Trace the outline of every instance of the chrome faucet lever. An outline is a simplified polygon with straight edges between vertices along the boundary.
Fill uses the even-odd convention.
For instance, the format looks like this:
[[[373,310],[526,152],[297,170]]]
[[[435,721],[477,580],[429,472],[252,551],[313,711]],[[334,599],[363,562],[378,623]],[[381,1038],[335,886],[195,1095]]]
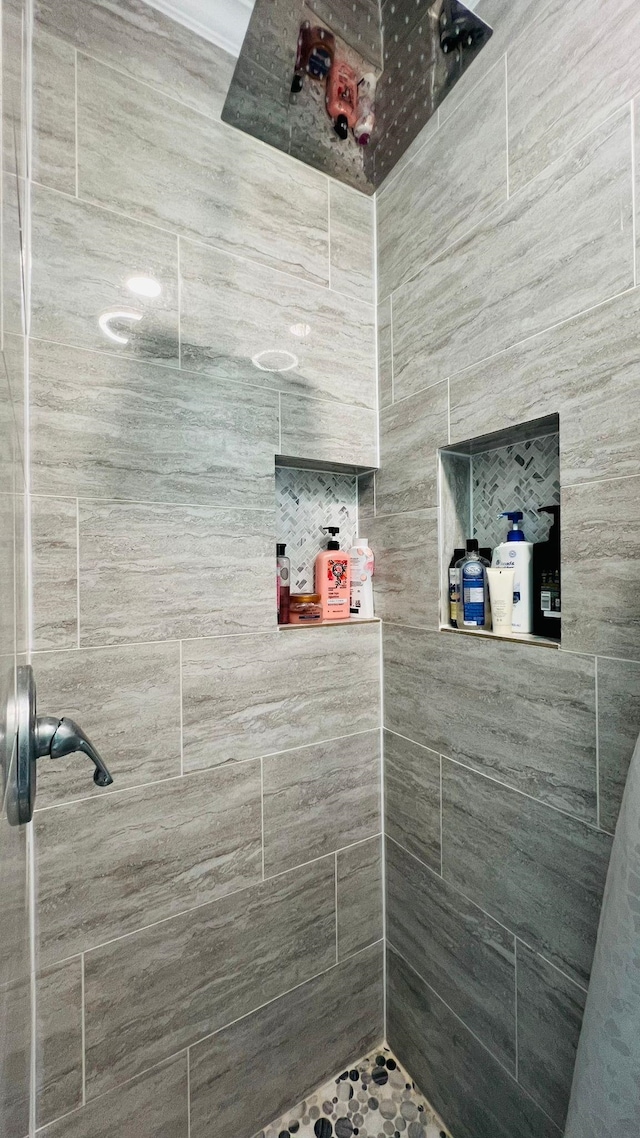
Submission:
[[[76,752],[83,752],[91,759],[96,768],[93,775],[94,781],[98,786],[104,787],[113,783],[113,779],[100,755],[82,729],[72,720],[65,717],[61,719],[47,716],[39,716],[36,720],[36,741],[38,757],[60,758]]]

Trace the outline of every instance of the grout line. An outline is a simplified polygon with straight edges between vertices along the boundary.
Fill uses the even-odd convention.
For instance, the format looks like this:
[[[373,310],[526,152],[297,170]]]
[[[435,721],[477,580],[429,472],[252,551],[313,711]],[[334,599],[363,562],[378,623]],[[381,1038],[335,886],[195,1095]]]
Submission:
[[[179,724],[180,746],[180,776],[184,776],[184,750],[183,713],[183,648],[182,641],[179,641],[179,657],[178,661],[179,675]]]
[[[87,502],[94,502],[116,506],[130,506],[159,507],[175,511],[194,509],[214,511],[225,513],[231,511],[239,513],[251,513],[272,514],[276,511],[273,506],[243,506],[231,505],[227,506],[213,505],[209,502],[172,502],[168,501],[120,498],[112,498],[84,495],[77,498],[72,494],[59,493],[55,494],[49,494],[38,491],[33,493],[32,497],[45,500],[56,500]]]
[[[190,1059],[190,1046],[188,1046],[186,1050],[187,1098],[187,1138],[190,1138],[191,1134],[191,1082]]]
[[[80,955],[81,981],[81,1068],[82,1090],[82,1106],[86,1106],[86,1038],[85,1015],[85,955],[83,951]]]
[[[505,97],[505,120],[506,164],[506,200],[510,198],[509,150],[509,110],[508,87],[508,55],[505,51],[504,61]]]
[[[80,649],[81,645],[80,616],[80,522],[79,517],[80,501],[78,497],[75,499],[76,507],[76,615],[77,631],[76,635],[77,649]]]
[[[440,796],[439,811],[440,833],[440,876],[444,878],[443,867],[443,757],[440,753],[439,758],[439,782]]]
[[[601,828],[600,775],[600,750],[599,727],[599,688],[598,665],[598,657],[596,656],[594,660],[595,713],[595,770],[596,792],[596,825]]]
[[[262,881],[265,882],[265,838],[264,815],[264,758],[260,757],[260,778],[261,786],[260,790],[261,802],[261,873]]]
[[[519,1052],[518,1029],[518,959],[517,950],[518,938],[514,935],[514,1017],[515,1039],[515,1079],[519,1083]]]
[[[387,959],[386,948],[387,926],[387,884],[386,861],[386,794],[385,761],[384,708],[384,672],[383,631],[381,623],[379,633],[379,679],[380,701],[380,784],[381,806],[381,878],[382,900],[383,974],[383,1031],[385,1039],[387,1035]]]
[[[335,955],[336,965],[339,961],[338,923],[338,855],[336,851],[334,854],[334,898],[335,920]]]
[[[631,151],[632,210],[633,265],[634,277],[634,286],[638,285],[638,270],[637,231],[637,209],[636,178],[637,174],[636,167],[636,146],[635,142],[636,124],[635,99],[632,99],[630,107]]]
[[[79,199],[79,139],[78,122],[79,118],[78,109],[78,50],[74,46],[74,144],[75,152],[74,156],[75,160],[75,197]]]

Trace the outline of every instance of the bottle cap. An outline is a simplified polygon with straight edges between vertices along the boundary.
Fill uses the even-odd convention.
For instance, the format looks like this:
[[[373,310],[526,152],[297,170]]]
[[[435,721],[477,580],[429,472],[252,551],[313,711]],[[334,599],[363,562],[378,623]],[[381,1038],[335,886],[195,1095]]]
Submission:
[[[285,556],[286,544],[282,543],[277,543],[276,548],[277,556]]]
[[[517,523],[524,517],[522,511],[505,511],[498,516],[503,517],[507,517],[511,523],[511,528],[507,536],[507,540],[511,542],[526,541],[524,533]]]
[[[323,532],[333,535],[327,544],[327,550],[338,550],[340,547],[339,542],[334,537],[340,532],[339,527],[329,526],[327,527],[322,527]]]
[[[478,552],[478,548],[479,548],[477,539],[467,539],[466,544],[466,552]]]

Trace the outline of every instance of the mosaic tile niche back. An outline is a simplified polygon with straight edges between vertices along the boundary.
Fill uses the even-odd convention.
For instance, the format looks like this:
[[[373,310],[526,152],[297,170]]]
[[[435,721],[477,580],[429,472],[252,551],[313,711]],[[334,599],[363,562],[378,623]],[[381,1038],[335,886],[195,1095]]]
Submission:
[[[340,530],[339,537],[341,548],[348,550],[357,534],[357,484],[355,475],[276,466],[275,476],[277,541],[287,545],[286,553],[291,563],[291,592],[296,593],[312,592],[314,588],[314,567],[317,554],[326,547],[327,537],[321,527],[338,526]]]
[[[451,1138],[450,1133],[389,1049],[383,1047],[329,1081],[287,1113],[260,1132],[255,1138],[367,1138]]]

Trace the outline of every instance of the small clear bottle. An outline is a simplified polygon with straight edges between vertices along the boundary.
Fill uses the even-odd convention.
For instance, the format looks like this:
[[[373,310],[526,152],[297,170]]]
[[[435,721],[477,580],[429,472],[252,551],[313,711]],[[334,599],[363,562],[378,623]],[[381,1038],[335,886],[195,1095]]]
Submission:
[[[458,561],[457,566],[460,570],[460,599],[458,607],[458,628],[464,629],[487,630],[491,629],[488,588],[486,569],[488,565],[487,559],[480,556],[477,539],[468,539],[466,543],[466,555]]]

